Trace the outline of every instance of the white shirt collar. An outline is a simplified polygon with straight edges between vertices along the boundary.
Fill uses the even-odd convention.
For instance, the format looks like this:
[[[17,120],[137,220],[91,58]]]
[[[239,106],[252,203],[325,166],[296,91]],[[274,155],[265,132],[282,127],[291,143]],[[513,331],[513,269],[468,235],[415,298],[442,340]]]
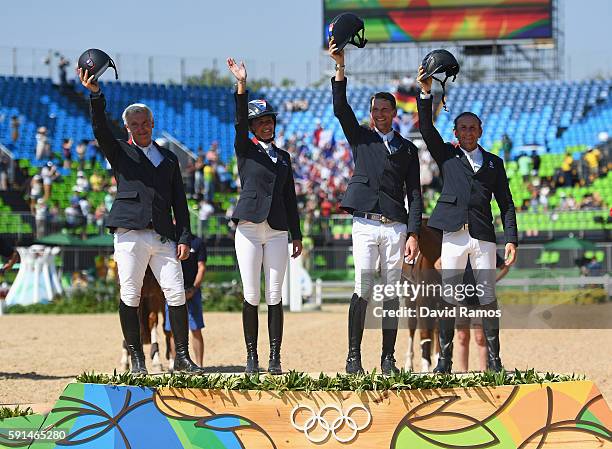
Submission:
[[[152,140],[148,147],[142,147],[139,145],[133,140],[132,139],[133,144],[139,148],[144,152],[146,153],[153,148],[155,148]]]
[[[468,151],[461,147],[460,148],[464,153],[467,156],[472,159],[477,159],[481,157],[482,157],[482,153],[479,147],[471,151]]]
[[[383,141],[387,141],[389,142],[393,139],[394,135],[394,130],[392,129],[387,133],[386,134],[382,132],[375,127],[375,131],[376,131]]]

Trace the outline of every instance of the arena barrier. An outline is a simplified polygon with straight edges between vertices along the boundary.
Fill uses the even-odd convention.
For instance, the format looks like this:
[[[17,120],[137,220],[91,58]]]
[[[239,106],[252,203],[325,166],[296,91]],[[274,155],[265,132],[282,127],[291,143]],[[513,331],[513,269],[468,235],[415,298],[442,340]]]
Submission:
[[[612,412],[597,387],[590,381],[573,381],[510,386],[437,389],[368,391],[359,393],[354,391],[241,391],[183,388],[161,388],[75,383],[68,385],[48,416],[39,415],[1,420],[0,447],[44,448],[133,449],[226,448],[230,449],[331,448],[389,448],[393,449],[462,448],[586,448],[605,447],[612,442]],[[23,440],[8,440],[7,431],[24,428]],[[27,429],[39,432],[35,441],[27,438]]]

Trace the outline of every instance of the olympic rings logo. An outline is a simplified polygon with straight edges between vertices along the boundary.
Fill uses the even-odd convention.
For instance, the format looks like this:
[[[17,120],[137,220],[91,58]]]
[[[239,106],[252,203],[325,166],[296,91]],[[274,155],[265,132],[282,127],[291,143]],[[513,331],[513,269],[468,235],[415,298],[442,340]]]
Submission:
[[[357,435],[361,431],[368,427],[371,423],[372,417],[368,409],[363,404],[353,404],[344,412],[341,407],[335,404],[326,405],[317,412],[308,405],[298,405],[294,407],[291,413],[291,423],[296,430],[302,431],[307,439],[313,443],[320,443],[326,440],[330,434],[340,443],[347,443],[353,440]],[[301,410],[306,410],[310,413],[310,417],[301,425],[297,424],[295,420],[297,412]],[[359,425],[351,415],[354,410],[363,410],[366,415],[366,420]],[[323,416],[328,410],[333,410],[339,415],[330,423]],[[350,435],[343,437],[338,435],[337,431],[345,425],[350,431]],[[322,428],[322,434],[317,437],[313,436],[312,431],[318,427]]]

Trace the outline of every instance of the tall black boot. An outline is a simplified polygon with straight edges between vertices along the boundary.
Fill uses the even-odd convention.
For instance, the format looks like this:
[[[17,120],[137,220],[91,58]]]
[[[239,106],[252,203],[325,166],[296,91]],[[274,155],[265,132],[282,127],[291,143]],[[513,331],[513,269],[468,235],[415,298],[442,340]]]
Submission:
[[[395,363],[394,353],[398,327],[398,319],[396,313],[390,315],[388,312],[393,311],[397,312],[399,309],[399,299],[395,298],[394,299],[384,300],[383,307],[384,314],[382,320],[382,345],[381,366],[382,374],[389,375],[399,371]]]
[[[280,352],[282,340],[284,316],[282,303],[275,305],[268,305],[268,329],[270,345],[270,352],[268,372],[271,374],[278,375],[282,374],[281,362],[280,357]]]
[[[242,319],[243,323],[243,330],[247,353],[245,373],[250,374],[257,373],[259,370],[257,349],[258,331],[258,307],[252,305],[245,301],[243,301]]]
[[[360,374],[364,372],[361,362],[361,353],[360,348],[363,335],[367,305],[367,301],[355,294],[352,295],[349,309],[348,324],[349,350],[346,365],[346,372],[349,374]]]
[[[187,304],[179,306],[168,306],[171,329],[174,336],[176,357],[174,363],[174,372],[183,372],[193,374],[203,374],[203,369],[194,363],[190,358],[189,354],[188,341],[189,337]]]
[[[148,374],[145,363],[145,358],[142,345],[140,333],[140,327],[137,307],[130,307],[120,300],[119,309],[120,322],[124,338],[131,360],[131,373],[144,375]]]
[[[483,332],[485,336],[488,352],[487,365],[487,369],[491,371],[498,372],[503,370],[502,362],[499,355],[500,351],[499,326],[499,317],[494,317],[492,318],[483,318]],[[497,301],[496,301],[490,305],[484,306],[482,307],[488,310],[497,310]]]
[[[437,365],[432,372],[436,373],[451,373],[452,366],[453,344],[455,322],[455,318],[439,318],[439,339],[440,351]]]

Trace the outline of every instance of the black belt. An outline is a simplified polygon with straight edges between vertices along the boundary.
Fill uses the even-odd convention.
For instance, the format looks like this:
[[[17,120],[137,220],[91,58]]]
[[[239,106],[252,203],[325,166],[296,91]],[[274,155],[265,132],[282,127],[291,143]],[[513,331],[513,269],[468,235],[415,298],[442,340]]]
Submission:
[[[376,213],[358,212],[353,212],[353,216],[356,217],[364,218],[372,220],[379,221],[385,224],[388,223],[395,221],[381,214]]]
[[[147,224],[146,229],[154,229],[154,226],[152,222],[149,222],[149,224]]]

